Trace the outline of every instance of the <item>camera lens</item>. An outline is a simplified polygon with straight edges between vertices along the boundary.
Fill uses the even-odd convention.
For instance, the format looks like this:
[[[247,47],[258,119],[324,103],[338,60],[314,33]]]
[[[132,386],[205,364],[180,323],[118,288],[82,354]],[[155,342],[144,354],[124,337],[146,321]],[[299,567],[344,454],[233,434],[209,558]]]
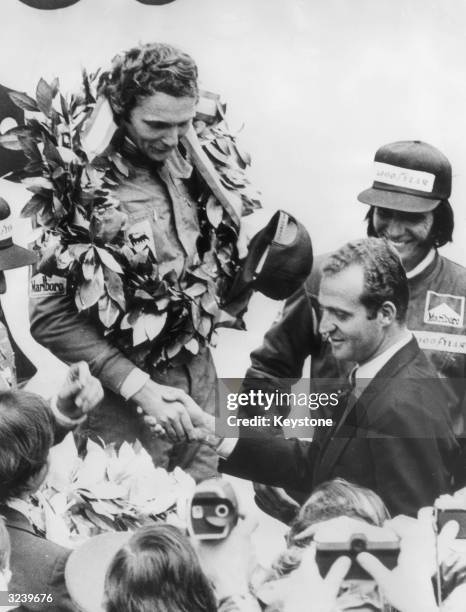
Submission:
[[[351,543],[351,550],[356,553],[360,553],[361,552],[366,551],[366,545],[367,543],[365,537],[361,535],[357,535],[352,538]]]
[[[215,515],[221,518],[225,518],[229,513],[229,509],[227,505],[225,504],[218,504],[215,508]]]

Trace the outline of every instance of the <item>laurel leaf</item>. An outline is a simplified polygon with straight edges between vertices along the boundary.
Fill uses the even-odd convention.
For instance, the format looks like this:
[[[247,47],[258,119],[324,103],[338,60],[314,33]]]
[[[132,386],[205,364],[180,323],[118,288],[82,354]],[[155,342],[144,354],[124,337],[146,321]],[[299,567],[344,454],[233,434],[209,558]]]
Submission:
[[[115,272],[119,274],[123,274],[123,271],[120,265],[113,256],[106,249],[95,247],[101,261],[104,266]]]
[[[54,96],[52,87],[41,77],[37,86],[36,90],[36,94],[37,104],[40,110],[49,118],[52,106],[53,97]]]
[[[160,333],[165,325],[167,318],[167,313],[158,314],[146,313],[143,316],[146,333],[148,339],[151,340],[155,339]]]
[[[98,266],[92,280],[84,281],[79,287],[76,293],[75,301],[78,309],[83,310],[90,308],[95,305],[102,296],[104,292],[104,285],[103,272],[101,266]]]
[[[223,208],[218,201],[214,196],[210,196],[207,202],[206,207],[206,211],[207,217],[209,221],[214,228],[217,228],[220,224],[222,220],[223,216]]]
[[[191,338],[184,346],[186,349],[194,355],[197,355],[200,349],[199,343],[195,338]]]
[[[23,92],[11,91],[8,95],[15,105],[24,110],[32,111],[34,112],[38,112],[39,108],[35,100]]]
[[[96,268],[96,264],[94,255],[94,251],[91,247],[87,252],[83,262],[82,267],[83,276],[86,281],[91,281],[94,277],[95,272]]]

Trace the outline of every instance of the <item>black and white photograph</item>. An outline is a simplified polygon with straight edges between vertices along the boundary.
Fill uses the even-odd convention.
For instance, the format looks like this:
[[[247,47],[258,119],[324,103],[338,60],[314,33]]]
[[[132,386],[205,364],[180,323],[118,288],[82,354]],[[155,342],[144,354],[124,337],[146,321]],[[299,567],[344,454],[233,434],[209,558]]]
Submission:
[[[466,612],[466,4],[457,0],[1,0],[3,61],[0,70],[0,610],[67,612]]]

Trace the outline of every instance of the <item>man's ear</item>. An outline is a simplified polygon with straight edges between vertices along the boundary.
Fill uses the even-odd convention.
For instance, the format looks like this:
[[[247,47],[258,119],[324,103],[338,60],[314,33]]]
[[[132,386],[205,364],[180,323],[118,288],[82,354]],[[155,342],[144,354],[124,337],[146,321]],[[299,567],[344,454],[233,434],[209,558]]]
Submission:
[[[396,319],[397,313],[397,309],[393,302],[389,301],[385,301],[379,309],[377,315],[381,323],[385,326],[391,325]]]

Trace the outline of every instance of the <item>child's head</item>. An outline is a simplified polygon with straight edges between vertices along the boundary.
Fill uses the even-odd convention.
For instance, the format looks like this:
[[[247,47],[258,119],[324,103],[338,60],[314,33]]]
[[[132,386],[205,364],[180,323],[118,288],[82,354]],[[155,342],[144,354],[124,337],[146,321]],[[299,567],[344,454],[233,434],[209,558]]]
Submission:
[[[158,524],[139,529],[118,552],[113,559],[106,574],[105,585],[106,612],[213,612],[217,609],[214,594],[208,579],[202,571],[198,558],[187,537],[176,528],[165,524]]]

